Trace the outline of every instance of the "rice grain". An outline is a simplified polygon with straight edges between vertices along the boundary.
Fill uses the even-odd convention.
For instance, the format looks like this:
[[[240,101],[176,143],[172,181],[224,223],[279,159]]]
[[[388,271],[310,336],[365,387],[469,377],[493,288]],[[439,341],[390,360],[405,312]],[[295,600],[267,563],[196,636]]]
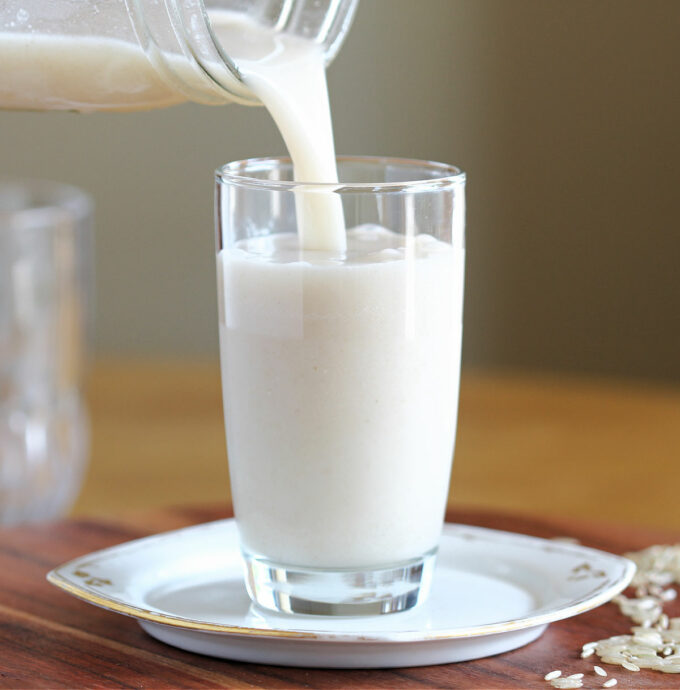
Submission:
[[[557,678],[551,681],[551,685],[555,688],[562,690],[575,690],[579,688],[583,687],[583,682],[579,679],[561,678]]]
[[[630,584],[635,595],[630,597],[620,593],[611,600],[634,624],[629,634],[613,636],[609,638],[586,643],[582,647],[580,656],[584,659],[596,654],[602,662],[620,666],[629,671],[636,672],[643,668],[665,673],[680,674],[680,617],[670,618],[663,610],[664,605],[678,598],[678,592],[672,585],[680,585],[680,543],[673,546],[663,545],[652,546],[639,552],[624,554],[636,563],[637,570]],[[555,689],[579,688],[583,686],[584,673],[576,673],[566,677],[558,670],[546,674],[545,680],[550,682]],[[607,677],[607,671],[597,665],[592,668],[596,676]],[[617,685],[617,678],[608,678],[601,687],[610,688]]]

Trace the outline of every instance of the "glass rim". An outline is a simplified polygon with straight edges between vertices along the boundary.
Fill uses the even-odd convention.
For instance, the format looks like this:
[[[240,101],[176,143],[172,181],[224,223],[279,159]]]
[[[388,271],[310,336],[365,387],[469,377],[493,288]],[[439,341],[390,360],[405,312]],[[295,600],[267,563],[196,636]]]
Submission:
[[[0,176],[0,222],[0,229],[7,227],[4,223],[19,222],[23,224],[50,226],[50,218],[60,214],[67,214],[79,223],[90,217],[93,211],[93,201],[89,194],[77,186],[50,179]],[[21,193],[23,204],[15,207],[3,206],[2,197],[17,191]]]
[[[229,184],[272,191],[316,191],[341,194],[372,193],[430,192],[465,184],[466,174],[456,166],[429,160],[397,157],[344,155],[336,157],[336,163],[362,163],[377,166],[395,165],[405,169],[411,168],[441,173],[442,175],[425,179],[415,174],[413,180],[390,182],[313,182],[256,178],[248,174],[248,170],[274,168],[283,164],[292,165],[290,156],[279,156],[259,157],[234,161],[223,165],[215,171],[215,179],[218,184]]]

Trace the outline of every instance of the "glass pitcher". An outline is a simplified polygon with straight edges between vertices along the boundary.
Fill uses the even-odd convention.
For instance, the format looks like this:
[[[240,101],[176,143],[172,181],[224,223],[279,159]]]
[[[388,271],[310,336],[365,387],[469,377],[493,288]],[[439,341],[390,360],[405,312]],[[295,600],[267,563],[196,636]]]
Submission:
[[[226,40],[218,38],[220,23],[227,17],[257,25],[275,34],[284,33],[303,37],[321,46],[327,64],[334,58],[353,19],[358,0],[6,0],[0,4],[0,108],[29,110],[122,111],[159,108],[187,101],[209,104],[239,103],[257,106],[259,102],[244,83]]]

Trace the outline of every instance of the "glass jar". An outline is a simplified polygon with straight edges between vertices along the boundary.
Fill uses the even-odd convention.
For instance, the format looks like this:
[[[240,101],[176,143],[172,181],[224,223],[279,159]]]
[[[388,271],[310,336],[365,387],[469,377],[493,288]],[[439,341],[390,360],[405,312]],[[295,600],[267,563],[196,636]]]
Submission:
[[[354,16],[358,0],[5,0],[0,7],[0,108],[28,110],[122,111],[160,108],[187,101],[209,104],[239,103],[258,106],[259,102],[243,82],[229,45],[228,35],[219,31],[226,18],[233,26],[257,26],[273,37],[278,33],[297,35],[321,45],[327,65],[337,52]]]

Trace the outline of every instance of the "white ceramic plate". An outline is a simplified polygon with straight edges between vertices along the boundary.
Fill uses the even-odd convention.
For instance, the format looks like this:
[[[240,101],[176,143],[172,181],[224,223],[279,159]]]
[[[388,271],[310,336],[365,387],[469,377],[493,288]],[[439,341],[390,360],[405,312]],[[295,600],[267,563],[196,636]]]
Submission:
[[[570,617],[603,604],[625,588],[633,576],[635,565],[625,558],[576,545],[476,527],[448,524],[444,527],[431,595],[423,605],[406,612],[379,616],[346,618],[276,615],[251,606],[243,582],[236,521],[223,520],[140,539],[84,556],[50,571],[48,581],[67,592],[95,605],[136,618],[144,629],[156,639],[189,651],[242,661],[282,665],[339,668],[399,667],[447,663],[483,657],[514,649],[538,638],[550,622]]]

